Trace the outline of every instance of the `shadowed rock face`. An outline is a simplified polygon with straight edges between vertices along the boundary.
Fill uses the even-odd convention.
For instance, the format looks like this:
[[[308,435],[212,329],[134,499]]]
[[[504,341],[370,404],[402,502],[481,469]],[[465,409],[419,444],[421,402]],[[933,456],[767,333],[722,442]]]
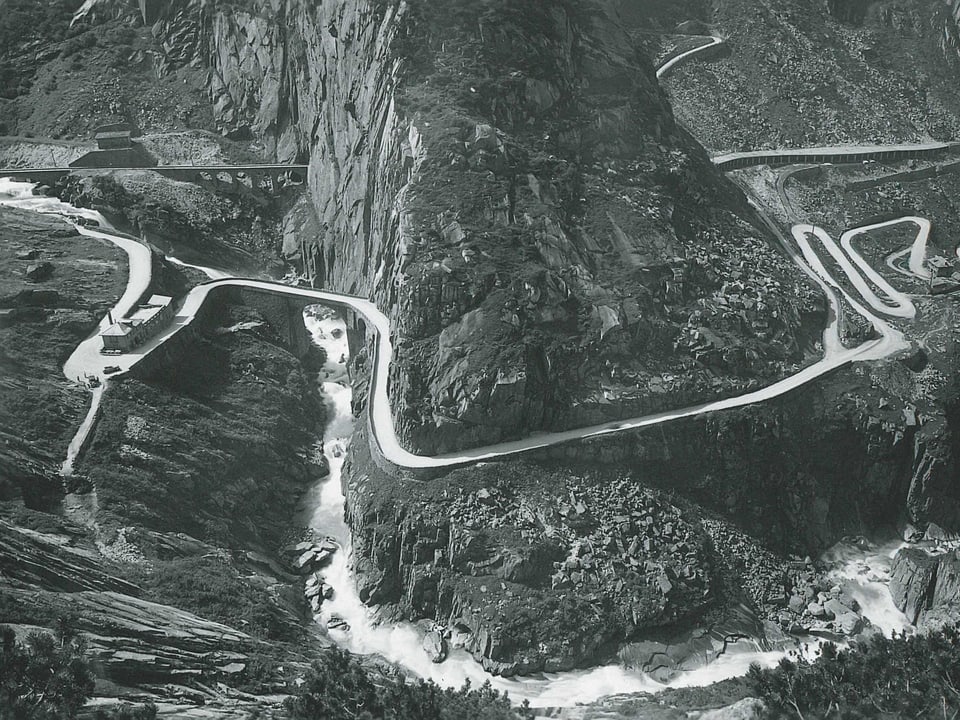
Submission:
[[[828,0],[827,5],[829,11],[831,15],[845,22],[858,23],[862,22],[866,15],[871,4],[871,0]]]
[[[922,550],[910,548],[899,551],[897,555],[891,571],[890,592],[895,604],[912,621],[915,625],[923,612],[928,609],[932,591],[935,585],[939,559],[930,556]]]

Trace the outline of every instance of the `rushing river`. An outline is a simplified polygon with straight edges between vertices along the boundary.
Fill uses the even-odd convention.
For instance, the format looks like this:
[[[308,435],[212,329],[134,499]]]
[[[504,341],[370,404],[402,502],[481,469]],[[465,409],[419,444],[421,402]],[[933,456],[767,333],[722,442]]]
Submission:
[[[377,654],[441,685],[459,687],[468,679],[474,687],[489,680],[495,688],[509,692],[514,700],[528,699],[535,706],[561,706],[591,701],[612,693],[653,692],[667,687],[642,674],[614,665],[587,670],[509,679],[489,675],[466,651],[454,649],[442,664],[434,664],[422,647],[422,632],[413,624],[378,623],[374,612],[360,601],[350,568],[350,534],[344,518],[344,498],[341,487],[341,472],[353,429],[352,396],[345,364],[349,357],[344,320],[318,305],[305,311],[304,321],[315,343],[326,351],[328,360],[318,379],[321,390],[327,399],[330,416],[323,443],[324,454],[329,464],[329,476],[317,484],[306,496],[301,519],[319,534],[333,537],[342,547],[322,573],[335,592],[333,598],[323,603],[318,620],[325,626],[333,617],[345,621],[350,629],[331,629],[330,634],[342,647],[358,654]],[[785,654],[781,652],[757,652],[750,648],[733,646],[730,652],[708,666],[680,675],[669,687],[704,685],[745,673],[751,662],[772,666]]]
[[[421,646],[423,633],[415,624],[378,622],[374,611],[359,600],[350,565],[350,533],[344,518],[344,498],[341,486],[341,472],[353,429],[350,381],[345,367],[349,357],[344,321],[329,309],[317,306],[304,311],[304,321],[315,343],[326,351],[327,361],[319,376],[320,388],[327,400],[330,415],[322,447],[329,466],[329,476],[320,481],[305,497],[301,520],[319,534],[333,537],[342,547],[323,573],[325,581],[335,589],[334,597],[323,604],[317,620],[325,626],[333,617],[345,622],[350,628],[329,631],[337,644],[357,654],[377,654],[443,686],[458,687],[468,680],[474,687],[489,680],[496,689],[508,692],[515,701],[526,699],[535,707],[566,706],[593,701],[612,693],[655,692],[664,688],[701,686],[744,674],[752,662],[771,667],[787,654],[783,651],[761,652],[748,643],[733,644],[724,655],[708,665],[681,674],[664,686],[643,673],[612,665],[587,670],[509,679],[489,675],[466,651],[454,649],[442,664],[433,663]],[[900,543],[877,547],[862,541],[839,543],[823,557],[834,567],[831,574],[860,604],[865,615],[886,634],[907,627],[906,618],[894,607],[886,586],[891,558]]]
[[[861,538],[838,543],[823,554],[821,560],[832,568],[830,574],[859,604],[864,615],[888,637],[893,631],[902,632],[911,627],[906,617],[894,604],[888,588],[891,565],[896,552],[907,544],[898,540],[879,544],[871,543]]]
[[[341,548],[322,574],[335,591],[333,598],[324,602],[317,620],[326,626],[334,617],[346,623],[343,628],[329,631],[335,641],[354,653],[379,655],[441,685],[458,687],[468,680],[475,686],[489,680],[496,689],[507,691],[514,700],[528,699],[534,706],[566,706],[591,701],[613,693],[654,692],[669,687],[688,687],[705,685],[745,673],[752,661],[764,666],[775,665],[786,652],[759,652],[747,643],[734,644],[718,660],[696,670],[682,673],[666,686],[641,673],[613,665],[586,670],[511,679],[490,676],[467,652],[454,648],[445,663],[433,664],[422,647],[422,631],[412,623],[378,623],[375,612],[361,603],[352,577],[349,530],[344,519],[345,500],[341,487],[341,471],[353,431],[352,396],[347,366],[349,355],[345,323],[331,310],[318,306],[305,310],[304,321],[315,343],[326,351],[327,361],[317,380],[331,410],[322,445],[330,472],[305,496],[300,521],[337,541]],[[906,619],[892,606],[886,586],[890,560],[898,545],[874,546],[862,542],[839,544],[824,557],[834,566],[833,575],[860,603],[866,616],[886,633],[906,627]],[[102,215],[49,198],[32,196],[32,185],[0,179],[0,203],[38,212],[96,221],[104,231],[111,227]],[[90,231],[85,232],[110,241],[130,253],[129,240]],[[225,272],[191,264],[212,278],[225,277]],[[167,258],[176,263],[186,265],[175,258]]]

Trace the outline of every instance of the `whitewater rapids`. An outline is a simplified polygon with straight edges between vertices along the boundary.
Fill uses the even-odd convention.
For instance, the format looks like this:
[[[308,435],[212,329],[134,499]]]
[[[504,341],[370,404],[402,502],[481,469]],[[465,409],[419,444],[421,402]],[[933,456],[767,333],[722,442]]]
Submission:
[[[423,633],[415,624],[379,622],[374,610],[361,603],[352,572],[350,532],[344,518],[345,501],[340,478],[354,426],[350,381],[346,367],[349,357],[345,322],[331,310],[317,306],[304,310],[304,321],[314,343],[325,350],[328,359],[318,378],[320,389],[327,400],[329,416],[322,447],[330,472],[306,494],[299,520],[322,536],[333,537],[341,547],[321,574],[334,589],[333,599],[324,602],[316,619],[323,627],[334,617],[346,622],[350,629],[330,629],[330,636],[343,648],[357,654],[376,654],[444,687],[460,687],[468,680],[473,688],[489,681],[495,689],[509,693],[513,702],[528,700],[533,707],[558,707],[592,702],[610,694],[657,692],[667,688],[703,686],[745,674],[751,663],[773,668],[788,651],[758,651],[747,643],[731,645],[726,653],[713,662],[695,670],[681,673],[665,685],[640,672],[617,665],[568,672],[507,679],[489,674],[463,649],[452,649],[444,663],[434,664],[422,647]],[[839,543],[827,559],[836,564],[834,575],[839,582],[849,580],[848,588],[864,609],[864,614],[886,633],[904,628],[907,619],[894,608],[885,585],[891,548]]]

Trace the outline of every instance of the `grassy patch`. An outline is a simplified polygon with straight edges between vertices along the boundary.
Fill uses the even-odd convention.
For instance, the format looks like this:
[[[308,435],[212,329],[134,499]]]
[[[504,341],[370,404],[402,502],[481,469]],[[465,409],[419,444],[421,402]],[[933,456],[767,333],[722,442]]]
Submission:
[[[10,315],[0,327],[0,436],[4,440],[0,454],[5,499],[22,493],[27,502],[36,506],[44,505],[60,486],[56,472],[88,402],[88,393],[63,377],[62,363],[122,292],[126,281],[126,255],[109,243],[78,235],[75,230],[61,220],[11,208],[0,208],[0,308]],[[52,275],[42,282],[33,282],[25,275],[31,266],[43,262],[52,264]]]
[[[97,490],[103,520],[109,524],[134,524],[161,531],[186,532],[216,545],[237,547],[249,544],[272,551],[277,548],[305,485],[317,472],[302,453],[319,435],[326,418],[313,381],[302,372],[299,360],[279,345],[268,326],[249,330],[206,334],[167,371],[146,382],[129,378],[110,387],[103,400],[103,414],[91,446],[78,468]],[[226,328],[259,316],[235,307],[220,318]]]
[[[205,618],[223,623],[261,639],[294,642],[300,637],[299,628],[280,610],[267,589],[256,585],[239,575],[232,566],[214,558],[199,557],[173,560],[156,563],[154,569],[144,575],[140,584],[151,600],[189,611]]]

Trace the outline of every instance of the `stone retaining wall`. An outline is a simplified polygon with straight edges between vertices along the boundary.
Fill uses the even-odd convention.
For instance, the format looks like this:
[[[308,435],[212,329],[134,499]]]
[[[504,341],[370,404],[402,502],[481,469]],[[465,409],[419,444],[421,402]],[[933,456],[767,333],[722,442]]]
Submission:
[[[910,170],[891,174],[876,178],[853,182],[846,185],[845,191],[854,192],[896,182],[911,182],[939,177],[960,170],[960,161],[937,165],[917,170]]]
[[[722,155],[714,158],[714,165],[722,171],[730,171],[760,165],[776,166],[809,163],[824,163],[843,164],[860,163],[868,161],[889,162],[911,159],[930,159],[960,152],[960,143],[951,143],[940,146],[890,149],[873,148],[857,151],[852,148],[848,151],[827,151],[820,153],[806,152],[799,148],[796,152],[777,151]]]

